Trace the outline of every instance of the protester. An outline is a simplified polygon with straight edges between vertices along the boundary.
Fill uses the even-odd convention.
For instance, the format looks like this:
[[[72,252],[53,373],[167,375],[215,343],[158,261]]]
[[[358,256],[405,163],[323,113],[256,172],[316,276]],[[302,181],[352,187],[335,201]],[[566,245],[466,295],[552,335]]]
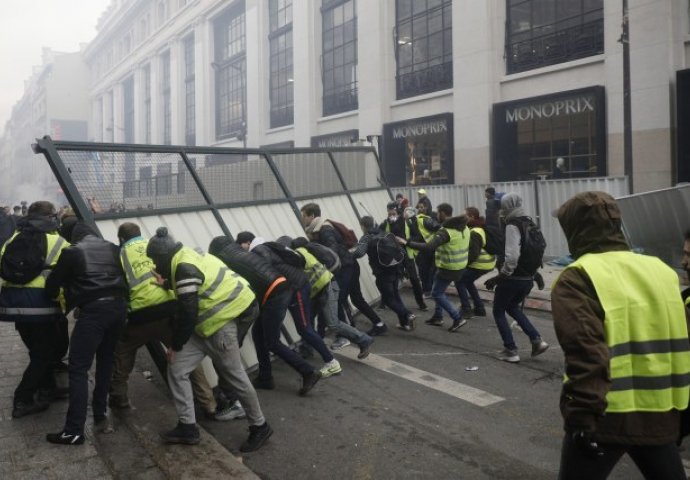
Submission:
[[[433,209],[431,201],[428,196],[425,188],[421,188],[417,190],[418,195],[418,199],[417,204],[422,203],[424,204],[425,210],[429,215],[432,215]]]
[[[416,262],[423,291],[423,298],[427,299],[432,297],[431,293],[435,271],[434,251],[422,251],[417,252]],[[441,226],[435,219],[430,216],[430,212],[426,210],[426,203],[420,201],[416,207],[416,214],[415,216],[418,230],[422,239],[415,237],[415,241],[429,242],[435,232],[439,230]]]
[[[405,209],[409,207],[409,199],[408,199],[401,193],[397,193],[395,196],[396,212],[397,210],[398,215],[402,215]]]
[[[50,443],[77,445],[84,444],[84,427],[86,419],[89,388],[88,381],[88,371],[96,357],[95,383],[92,400],[94,423],[102,428],[107,428],[106,403],[112,373],[115,345],[125,324],[128,292],[119,258],[119,248],[110,242],[103,240],[93,227],[80,220],[68,228],[63,229],[65,237],[72,245],[64,250],[46,281],[46,292],[50,298],[57,298],[60,288],[64,288],[67,311],[74,309],[76,321],[71,335],[69,357],[69,405],[63,430],[57,433],[50,433],[46,437]]]
[[[249,424],[249,437],[240,447],[240,451],[245,453],[259,449],[273,433],[262,412],[256,392],[248,377],[241,360],[238,341],[238,324],[256,319],[259,311],[256,298],[247,281],[226,267],[219,259],[212,255],[202,255],[174,240],[165,227],[160,227],[149,241],[146,253],[155,263],[157,282],[173,290],[179,303],[179,315],[173,329],[171,347],[168,351],[168,380],[178,414],[178,423],[175,428],[161,435],[166,443],[199,444],[200,434],[196,422],[192,392],[189,376],[206,356],[210,356],[223,386],[228,386],[239,399],[246,413]]]
[[[494,269],[496,261],[495,256],[486,252],[487,234],[484,228],[484,217],[480,216],[479,211],[476,207],[467,207],[465,212],[471,232],[468,259],[468,265],[461,279],[455,282],[460,299],[463,318],[470,319],[473,315],[480,316],[486,316],[485,308],[474,282],[481,277]],[[470,302],[470,297],[474,305],[474,309]]]
[[[687,409],[690,386],[690,347],[686,314],[679,291],[679,281],[676,272],[656,257],[636,254],[630,251],[621,228],[621,213],[615,199],[605,192],[584,192],[574,196],[558,209],[558,219],[567,239],[570,252],[575,261],[562,272],[552,291],[552,305],[555,330],[565,357],[565,376],[560,401],[566,435],[563,441],[559,478],[563,480],[606,478],[623,455],[628,453],[646,479],[685,479],[686,475],[676,442],[679,438],[680,410]],[[688,239],[686,235],[684,265],[687,269]]]
[[[30,205],[27,217],[20,217],[16,232],[2,247],[0,254],[0,275],[4,279],[0,295],[0,321],[14,322],[17,331],[29,354],[29,362],[14,392],[12,418],[18,418],[45,410],[53,398],[66,394],[64,390],[56,390],[55,370],[68,349],[67,321],[57,300],[53,300],[46,290],[46,278],[68,244],[57,232],[56,212],[52,203],[38,200]],[[37,266],[29,271],[30,259],[38,260]]]

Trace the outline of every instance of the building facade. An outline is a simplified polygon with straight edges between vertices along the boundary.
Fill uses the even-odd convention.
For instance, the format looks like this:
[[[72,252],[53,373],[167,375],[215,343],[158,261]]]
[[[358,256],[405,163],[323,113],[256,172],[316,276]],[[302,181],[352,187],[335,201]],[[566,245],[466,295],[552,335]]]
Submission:
[[[482,3],[469,0],[137,0],[115,0],[99,21],[99,33],[83,53],[90,70],[91,138],[95,141],[244,147],[292,147],[370,144],[378,148],[386,178],[393,185],[422,185],[591,176],[623,175],[623,51],[621,42],[622,5],[601,0],[490,0]],[[645,191],[690,181],[690,26],[687,0],[629,0],[634,191]],[[175,173],[173,164],[170,171],[154,172],[134,160],[125,167],[125,180]]]
[[[0,177],[1,200],[12,203],[22,199],[34,200],[45,199],[60,202],[66,201],[45,159],[33,153],[31,146],[35,139],[47,135],[60,140],[86,141],[90,116],[89,87],[89,71],[84,63],[81,52],[63,53],[44,48],[42,54],[42,65],[34,67],[32,75],[25,83],[24,93],[21,99],[14,105],[10,118],[6,123],[0,145],[0,166],[3,172],[11,172]]]

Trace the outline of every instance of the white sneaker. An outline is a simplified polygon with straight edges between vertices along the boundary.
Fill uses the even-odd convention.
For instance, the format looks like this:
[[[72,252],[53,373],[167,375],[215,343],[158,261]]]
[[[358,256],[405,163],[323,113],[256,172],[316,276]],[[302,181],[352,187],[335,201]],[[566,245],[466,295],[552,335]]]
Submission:
[[[215,420],[220,421],[229,421],[229,420],[245,418],[246,417],[246,413],[238,400],[229,407],[222,410],[217,411],[214,416]]]
[[[331,344],[330,349],[334,351],[339,350],[345,347],[346,346],[350,345],[351,342],[346,338],[342,337],[339,337]]]
[[[342,369],[340,364],[335,358],[329,362],[324,364],[320,371],[322,378],[327,378],[334,375],[341,373]]]
[[[520,362],[520,358],[518,354],[517,350],[511,350],[506,348],[499,353],[499,359],[506,362],[511,363],[516,363]]]

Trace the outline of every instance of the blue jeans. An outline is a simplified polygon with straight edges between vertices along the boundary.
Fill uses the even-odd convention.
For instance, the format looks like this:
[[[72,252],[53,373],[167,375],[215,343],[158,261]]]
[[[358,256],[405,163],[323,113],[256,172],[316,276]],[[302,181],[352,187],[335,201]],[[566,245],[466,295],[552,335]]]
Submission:
[[[495,289],[493,308],[493,315],[505,348],[512,350],[518,349],[514,341],[511,329],[507,321],[506,312],[515,319],[525,334],[533,341],[541,336],[523,312],[521,308],[521,304],[531,290],[533,285],[533,280],[512,280],[509,279],[499,282]]]
[[[312,316],[319,315],[319,329],[323,325],[328,327],[334,331],[336,335],[347,339],[358,345],[369,341],[371,337],[365,333],[350,325],[340,321],[338,317],[338,304],[339,288],[337,282],[331,281],[317,296],[312,299]]]
[[[453,320],[458,320],[462,318],[461,312],[458,311],[449,300],[446,294],[446,290],[452,281],[441,278],[437,274],[434,279],[432,290],[432,298],[434,299],[435,303],[434,317],[442,318],[444,309],[448,313]]]
[[[490,272],[487,270],[482,270],[471,268],[467,268],[463,274],[461,280],[455,282],[458,294],[460,298],[461,304],[464,309],[473,307],[470,303],[470,296],[471,298],[475,309],[484,308],[483,302],[479,295],[476,287],[474,283],[477,279]]]
[[[305,283],[303,287],[295,291],[291,302],[288,308],[292,317],[297,331],[304,341],[318,352],[325,363],[332,361],[334,357],[321,338],[314,330],[312,326],[310,295],[311,289],[309,283]]]

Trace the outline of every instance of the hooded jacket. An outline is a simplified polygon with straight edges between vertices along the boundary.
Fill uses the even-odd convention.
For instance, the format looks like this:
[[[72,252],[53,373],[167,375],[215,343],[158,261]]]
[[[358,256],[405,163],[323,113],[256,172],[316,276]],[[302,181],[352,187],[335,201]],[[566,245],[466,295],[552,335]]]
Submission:
[[[605,314],[592,282],[584,270],[573,268],[563,271],[551,293],[553,319],[557,336],[565,356],[565,370],[568,380],[563,386],[560,402],[565,430],[569,432],[580,430],[595,432],[596,441],[607,443],[642,445],[661,445],[676,441],[679,433],[679,412],[675,410],[661,413],[649,412],[605,413],[607,405],[606,396],[611,385],[609,367],[609,351],[606,340],[604,322]],[[576,195],[558,209],[558,219],[567,239],[571,255],[576,259],[587,253],[599,253],[630,250],[621,229],[621,213],[615,201],[609,194],[601,192],[585,192]]]
[[[62,252],[55,267],[46,280],[46,292],[52,299],[58,296],[60,286],[65,289],[65,295],[68,311],[75,307],[80,307],[99,298],[112,297],[128,298],[128,290],[125,280],[119,256],[119,247],[108,241],[101,239],[97,232],[90,226],[79,221],[70,232],[71,238],[66,239],[73,244]]]
[[[466,235],[470,235],[470,231],[467,228],[467,217],[463,215],[449,218],[443,222],[441,229],[436,232],[427,243],[421,242],[407,242],[406,246],[424,252],[433,252],[442,245],[450,241],[450,236],[445,229],[454,229],[463,232],[464,229]],[[436,273],[440,278],[451,281],[459,280],[465,270],[449,270],[438,268]]]
[[[331,249],[337,253],[340,259],[342,268],[345,268],[354,265],[354,257],[345,246],[341,235],[324,217],[315,217],[312,221],[310,225],[304,228],[310,240],[314,241]]]

